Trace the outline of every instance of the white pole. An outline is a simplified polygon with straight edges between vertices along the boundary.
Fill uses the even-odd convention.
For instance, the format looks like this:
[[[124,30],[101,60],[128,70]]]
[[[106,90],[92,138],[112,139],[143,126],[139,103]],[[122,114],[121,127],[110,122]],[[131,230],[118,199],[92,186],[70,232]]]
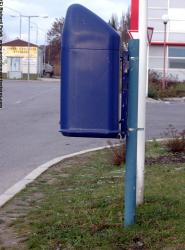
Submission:
[[[22,19],[21,21],[22,17],[20,13],[19,18],[20,18],[19,21],[20,22],[19,25],[19,37],[21,40],[22,28]]]
[[[30,20],[31,16],[28,16],[28,69],[27,80],[30,80]]]
[[[139,37],[140,41],[139,50],[139,81],[138,108],[138,129],[137,150],[137,186],[136,201],[137,205],[139,205],[143,203],[144,199],[144,174],[145,152],[145,123],[146,101],[146,91],[147,69],[147,0],[140,0],[139,3]]]
[[[38,25],[36,23],[36,29],[37,27],[36,34],[36,45],[38,45],[38,40],[39,34]]]

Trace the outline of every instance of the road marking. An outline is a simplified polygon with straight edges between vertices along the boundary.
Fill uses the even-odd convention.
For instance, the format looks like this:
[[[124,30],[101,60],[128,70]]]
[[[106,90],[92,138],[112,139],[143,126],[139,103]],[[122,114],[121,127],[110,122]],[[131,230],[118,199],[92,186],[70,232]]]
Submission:
[[[19,104],[23,101],[19,100],[15,102],[15,104]]]

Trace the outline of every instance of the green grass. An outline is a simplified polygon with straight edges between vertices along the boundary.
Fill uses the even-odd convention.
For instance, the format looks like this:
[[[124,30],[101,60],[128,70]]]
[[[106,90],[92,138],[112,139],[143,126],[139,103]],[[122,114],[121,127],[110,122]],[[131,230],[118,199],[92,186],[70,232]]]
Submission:
[[[185,163],[162,165],[158,164],[150,166],[146,166],[145,183],[145,204],[141,206],[137,209],[137,218],[136,225],[126,229],[123,228],[123,212],[124,206],[123,202],[124,188],[124,166],[112,166],[110,163],[110,150],[104,150],[69,159],[54,166],[23,191],[13,200],[9,204],[3,208],[6,213],[10,213],[16,210],[18,214],[7,226],[16,234],[18,245],[11,249],[39,249],[58,250],[63,249],[70,250],[77,249],[81,250],[92,249],[113,250],[126,249],[130,250],[135,249],[162,249],[170,247],[175,247],[174,249],[185,249]],[[152,157],[157,157],[163,155],[168,154],[164,147],[156,141],[147,145],[147,156]]]

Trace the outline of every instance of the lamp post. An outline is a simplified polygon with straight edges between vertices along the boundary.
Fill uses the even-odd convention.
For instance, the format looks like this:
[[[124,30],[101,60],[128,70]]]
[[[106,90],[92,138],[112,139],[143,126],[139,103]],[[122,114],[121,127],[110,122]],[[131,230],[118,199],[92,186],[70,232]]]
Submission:
[[[162,89],[164,90],[166,86],[166,49],[167,45],[166,47],[167,30],[167,24],[169,20],[169,19],[168,15],[163,15],[162,18],[164,26],[164,47],[163,45],[164,50],[163,65],[163,76],[162,85]]]
[[[147,77],[146,84],[146,97],[148,97],[148,93],[149,79],[148,73],[149,69],[149,47],[150,47],[153,34],[153,32],[154,28],[152,27],[147,27],[147,38],[148,42],[147,51],[147,74],[146,79]]]
[[[48,60],[49,58],[48,63],[51,64],[51,59],[52,45],[52,39],[50,39],[48,40],[49,44],[49,56]]]
[[[17,15],[19,16],[15,15],[10,15],[11,17],[19,17],[19,37],[21,40],[22,26],[22,16],[21,12],[18,11],[12,8],[5,6],[3,7],[7,9],[8,9],[19,14]]]
[[[33,24],[34,24],[36,28],[36,35],[35,44],[38,45],[38,41],[39,31],[38,24],[33,22],[30,23]],[[32,25],[31,28],[34,28]]]
[[[19,37],[21,40],[22,28],[22,14],[19,13],[19,16],[11,15],[9,16],[14,17],[19,17]]]
[[[36,17],[44,18],[48,18],[48,16],[36,16],[38,15],[28,16],[22,15],[22,17],[28,18],[28,69],[27,80],[30,80],[30,28],[31,18],[38,18]]]

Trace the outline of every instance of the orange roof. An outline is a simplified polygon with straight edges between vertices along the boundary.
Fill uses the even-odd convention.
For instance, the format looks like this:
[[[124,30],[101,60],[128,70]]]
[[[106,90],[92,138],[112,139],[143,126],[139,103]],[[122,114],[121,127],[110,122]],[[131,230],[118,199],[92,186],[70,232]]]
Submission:
[[[25,41],[20,39],[16,39],[2,44],[4,46],[15,46],[24,47],[28,47],[28,42]],[[38,47],[36,44],[30,43],[30,46],[33,47]]]

